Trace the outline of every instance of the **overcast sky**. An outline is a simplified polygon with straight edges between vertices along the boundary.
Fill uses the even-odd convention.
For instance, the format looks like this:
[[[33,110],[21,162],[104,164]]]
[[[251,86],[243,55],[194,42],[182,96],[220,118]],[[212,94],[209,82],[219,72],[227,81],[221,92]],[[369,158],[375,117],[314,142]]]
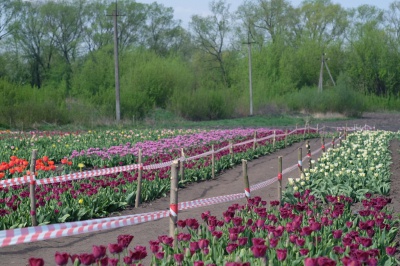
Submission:
[[[162,4],[167,7],[173,7],[175,15],[175,19],[179,19],[182,20],[182,26],[186,27],[192,15],[209,15],[209,3],[212,1],[206,0],[139,0],[135,1],[148,4],[155,2]],[[337,3],[346,8],[350,8],[357,7],[364,4],[373,5],[378,7],[382,9],[388,9],[390,3],[394,2],[396,0],[332,0],[333,3]],[[230,11],[235,11],[239,5],[241,5],[246,0],[226,0],[231,6]],[[302,0],[289,0],[293,6],[297,7],[301,4]]]

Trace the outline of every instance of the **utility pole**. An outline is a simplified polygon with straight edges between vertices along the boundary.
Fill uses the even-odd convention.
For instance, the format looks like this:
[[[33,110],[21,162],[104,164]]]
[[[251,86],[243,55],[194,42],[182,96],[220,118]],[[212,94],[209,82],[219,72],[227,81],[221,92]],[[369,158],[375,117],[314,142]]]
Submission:
[[[248,39],[246,43],[242,43],[248,45],[248,58],[249,70],[249,89],[250,107],[250,116],[253,116],[253,101],[252,82],[252,63],[251,58],[252,60],[251,48],[251,44],[256,42],[251,42],[250,39],[250,26],[248,29]]]
[[[323,70],[324,64],[326,68],[333,84],[335,87],[336,85],[334,81],[330,71],[326,62],[330,58],[325,58],[326,53],[322,53],[321,62],[320,74],[319,78],[318,91],[321,92],[322,92],[323,88]]]
[[[113,18],[114,26],[114,52],[115,72],[115,88],[116,108],[116,121],[120,123],[120,91],[119,70],[119,62],[118,41],[118,36],[117,19],[119,15],[118,12],[117,0],[115,2],[115,9],[112,14]]]

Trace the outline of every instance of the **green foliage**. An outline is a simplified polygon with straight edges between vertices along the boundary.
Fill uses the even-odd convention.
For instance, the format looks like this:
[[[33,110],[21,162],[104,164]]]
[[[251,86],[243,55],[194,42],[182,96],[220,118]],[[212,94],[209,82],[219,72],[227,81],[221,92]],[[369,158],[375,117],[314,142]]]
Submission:
[[[0,80],[0,115],[1,113],[0,124],[6,127],[16,127],[23,128],[35,126],[36,123],[48,123],[63,124],[68,122],[65,105],[63,102],[64,96],[61,91],[53,88],[43,88],[39,89],[28,86],[18,86],[10,83],[4,80]]]
[[[304,88],[295,93],[286,95],[281,101],[286,101],[290,109],[297,111],[303,111],[307,113],[326,113],[330,112],[337,113],[352,117],[357,117],[361,116],[365,109],[362,99],[364,98],[361,94],[357,93],[351,89],[346,81],[345,77],[339,79],[336,87],[325,89],[319,93],[316,87],[308,88]]]

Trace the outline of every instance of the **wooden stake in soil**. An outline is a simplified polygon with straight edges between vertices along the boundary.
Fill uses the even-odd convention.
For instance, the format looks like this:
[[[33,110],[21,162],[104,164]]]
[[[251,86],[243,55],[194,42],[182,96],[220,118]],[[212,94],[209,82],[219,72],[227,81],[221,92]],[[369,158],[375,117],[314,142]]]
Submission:
[[[253,149],[254,152],[256,148],[257,138],[257,131],[255,131],[254,134]]]
[[[298,152],[298,162],[299,174],[300,178],[302,173],[303,173],[302,164],[302,149],[303,148],[299,147]]]
[[[30,212],[32,224],[32,226],[37,226],[36,211],[36,200],[35,193],[36,181],[34,180],[33,179],[30,183]],[[36,160],[37,156],[37,150],[35,149],[33,150],[32,151],[30,167],[30,175],[34,175],[35,171]]]
[[[324,137],[321,137],[321,144],[322,144],[321,148],[324,153],[325,151],[325,142]]]
[[[170,201],[170,215],[169,236],[174,238],[173,246],[176,247],[177,243],[177,234],[175,233],[177,228],[178,214],[178,175],[177,173],[178,161],[174,161],[171,166],[171,180]]]
[[[312,169],[311,156],[311,151],[309,141],[308,139],[306,142],[307,155],[309,162],[309,169]]]
[[[143,169],[142,160],[142,149],[139,149],[138,160],[138,165],[139,165],[137,183],[137,188],[135,204],[135,208],[138,208],[141,203],[141,194],[142,176]]]
[[[180,180],[183,181],[184,179],[184,156],[185,158],[184,150],[185,149],[181,148],[181,155],[182,159],[180,161]]]
[[[212,144],[212,152],[211,156],[212,172],[212,179],[215,179],[215,155],[214,144]]]
[[[316,133],[319,134],[319,124],[317,124],[317,128]]]
[[[249,181],[247,171],[247,160],[242,159],[242,170],[244,182],[244,189],[246,198],[249,199],[250,197],[250,192]]]
[[[332,143],[332,148],[335,148],[335,138],[337,137],[333,136]]]
[[[281,205],[282,203],[282,176],[283,178],[282,173],[282,156],[279,156],[278,159],[279,163],[278,172],[279,170],[278,175],[278,199]]]

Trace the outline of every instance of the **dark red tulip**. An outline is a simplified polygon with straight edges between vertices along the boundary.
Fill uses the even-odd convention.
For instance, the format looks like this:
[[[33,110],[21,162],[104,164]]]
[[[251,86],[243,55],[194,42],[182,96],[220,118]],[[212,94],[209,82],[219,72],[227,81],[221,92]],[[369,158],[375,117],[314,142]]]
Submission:
[[[64,252],[63,253],[57,252],[55,254],[55,263],[59,266],[67,265],[68,263],[69,258],[69,254]]]
[[[304,262],[304,266],[319,266],[318,263],[318,262],[317,258],[305,258]]]
[[[128,247],[132,240],[133,240],[134,236],[132,235],[126,234],[128,235],[120,235],[117,237],[117,241],[120,246],[124,249]]]
[[[128,264],[132,264],[133,261],[131,257],[129,256],[125,256],[123,259],[123,261],[124,263],[130,265]]]
[[[118,254],[122,252],[123,250],[123,248],[117,243],[111,243],[109,244],[108,245],[108,249],[111,254]]]
[[[248,238],[246,237],[241,237],[239,238],[238,239],[238,244],[239,246],[243,246],[247,244],[248,242]]]
[[[73,265],[77,259],[79,262],[79,255],[77,254],[72,254],[74,255],[70,255],[70,258]]]
[[[182,262],[184,258],[184,254],[174,254],[174,258],[176,262],[181,263]]]
[[[342,230],[333,230],[332,233],[333,233],[333,237],[336,239],[340,239],[342,235],[343,231],[342,233]]]
[[[157,252],[156,254],[155,252],[155,257],[160,260],[164,258],[164,252]]]
[[[267,250],[267,246],[263,245],[253,245],[251,248],[252,252],[254,257],[257,258],[265,257],[266,252]]]
[[[279,243],[279,239],[277,238],[272,238],[271,240],[270,238],[269,245],[271,248],[275,248],[278,244]]]
[[[79,259],[82,265],[90,265],[94,263],[95,262],[95,258],[94,258],[93,254],[83,253],[79,255]]]
[[[94,255],[95,259],[99,259],[104,257],[106,254],[107,247],[101,245],[99,246],[93,245],[92,248],[92,254]]]
[[[333,260],[327,257],[321,257],[317,258],[318,265],[331,266],[336,266],[336,262]]]
[[[99,259],[96,261],[98,264],[98,266],[108,266],[108,257],[104,257],[104,258]]]
[[[108,265],[111,266],[118,266],[119,260],[120,259],[114,258],[108,258]]]
[[[296,245],[300,247],[304,246],[305,242],[305,239],[301,238],[297,238],[296,241]]]
[[[196,266],[204,266],[204,262],[202,261],[195,261],[193,265]]]
[[[236,250],[238,246],[238,245],[234,243],[231,243],[227,245],[226,250],[229,254],[230,254]]]
[[[41,258],[35,258],[31,257],[33,258],[29,258],[29,266],[43,266],[44,264],[44,260]]]
[[[308,255],[309,251],[308,249],[300,249],[299,251],[300,255],[304,256]]]
[[[287,255],[287,249],[277,249],[276,251],[278,260],[280,261],[284,261],[286,259]]]
[[[191,242],[189,243],[190,251],[194,253],[195,252],[200,249],[199,244],[198,242]]]
[[[207,239],[200,239],[198,242],[200,250],[201,249],[207,248],[209,244],[209,240]]]
[[[396,247],[386,247],[385,249],[388,256],[394,256],[396,252]]]

